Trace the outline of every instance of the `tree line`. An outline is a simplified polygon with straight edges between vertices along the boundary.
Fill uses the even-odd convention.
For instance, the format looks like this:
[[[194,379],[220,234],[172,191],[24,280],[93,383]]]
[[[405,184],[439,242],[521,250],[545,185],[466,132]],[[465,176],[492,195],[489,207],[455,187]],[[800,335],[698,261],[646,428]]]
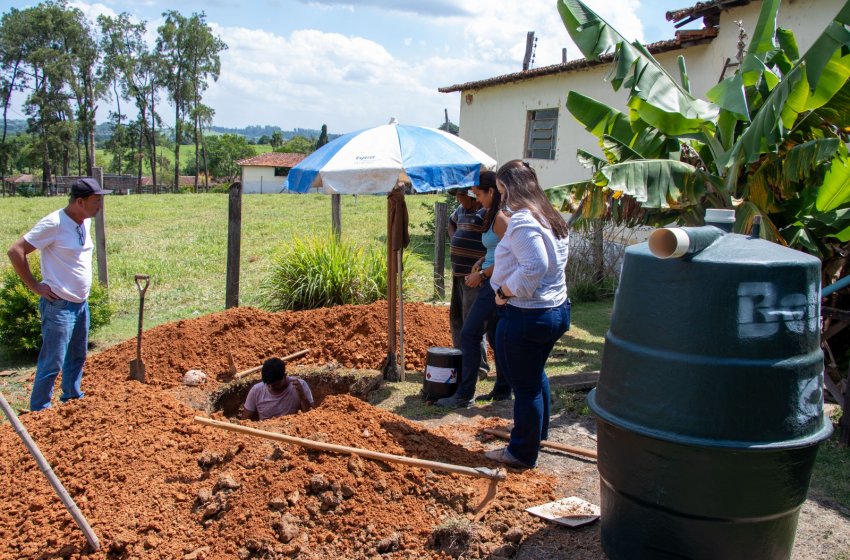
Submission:
[[[15,160],[40,169],[43,190],[57,174],[68,175],[75,166],[78,174],[92,175],[95,164],[95,143],[96,111],[100,102],[115,103],[107,118],[114,132],[105,147],[112,156],[112,170],[120,173],[135,170],[141,183],[143,164],[149,165],[154,184],[172,182],[166,179],[158,181],[157,171],[173,172],[173,186],[179,185],[181,144],[195,144],[195,170],[202,170],[207,182],[209,164],[203,128],[212,124],[214,110],[202,102],[210,81],[217,81],[221,70],[220,55],[228,46],[213,34],[203,12],[185,16],[174,10],[165,11],[153,45],[146,42],[147,23],[134,21],[126,12],[113,17],[101,14],[93,25],[78,8],[69,6],[66,0],[50,0],[26,9],[11,8],[0,18],[0,99],[3,109],[3,127],[0,136],[0,175],[7,177]],[[157,146],[171,141],[162,134],[162,99],[167,99],[174,111],[174,164],[156,157]],[[27,135],[11,136],[7,127],[12,100],[23,95],[23,107],[27,120]],[[135,119],[125,113],[128,104],[136,109]]]

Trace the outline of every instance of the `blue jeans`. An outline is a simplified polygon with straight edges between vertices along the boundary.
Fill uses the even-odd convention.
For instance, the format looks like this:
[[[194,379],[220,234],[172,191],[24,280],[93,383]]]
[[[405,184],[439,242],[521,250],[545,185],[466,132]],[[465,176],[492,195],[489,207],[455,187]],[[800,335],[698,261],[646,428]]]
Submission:
[[[61,369],[62,373],[62,402],[82,397],[81,384],[83,368],[86,358],[90,320],[88,302],[74,303],[59,299],[52,302],[42,297],[39,302],[39,310],[41,318],[42,344],[39,354],[30,402],[30,411],[38,411],[50,407],[55,380]]]
[[[490,280],[484,280],[478,288],[478,294],[466,317],[461,331],[462,369],[459,386],[456,393],[459,398],[471,400],[474,396],[479,367],[479,360],[481,356],[481,342],[485,333],[490,346],[495,350],[495,336],[497,320],[495,298],[495,294],[490,285]],[[511,392],[510,384],[497,366],[497,375],[493,393],[497,395],[509,396]]]
[[[461,333],[465,320],[477,297],[479,289],[467,287],[463,276],[456,276],[452,275],[452,290],[450,304],[450,326],[451,330],[453,347],[457,349],[462,349]],[[478,357],[479,371],[485,373],[489,372],[490,367],[487,358],[486,347],[483,337],[479,340],[480,352]]]
[[[515,394],[514,411],[514,422],[508,450],[512,456],[529,466],[536,465],[541,440],[547,439],[551,399],[548,378],[544,370],[545,364],[554,345],[569,328],[570,320],[570,305],[568,300],[560,306],[552,308],[525,309],[506,304],[498,308],[499,318],[496,334],[497,368],[502,369]]]

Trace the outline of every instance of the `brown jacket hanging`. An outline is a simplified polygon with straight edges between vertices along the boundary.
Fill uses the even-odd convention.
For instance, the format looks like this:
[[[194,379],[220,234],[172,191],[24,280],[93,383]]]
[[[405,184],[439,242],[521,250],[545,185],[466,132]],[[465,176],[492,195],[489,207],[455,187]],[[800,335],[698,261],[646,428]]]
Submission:
[[[388,195],[388,202],[390,214],[389,226],[388,237],[389,235],[388,245],[391,251],[399,250],[408,247],[410,242],[410,238],[408,229],[409,225],[409,220],[403,187],[397,185]]]

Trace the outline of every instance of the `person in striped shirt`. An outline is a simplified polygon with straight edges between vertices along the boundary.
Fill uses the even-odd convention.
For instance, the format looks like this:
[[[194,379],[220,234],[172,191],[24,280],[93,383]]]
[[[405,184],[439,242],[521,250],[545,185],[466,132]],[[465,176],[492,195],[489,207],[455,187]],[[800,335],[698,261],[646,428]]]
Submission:
[[[472,273],[474,265],[487,253],[480,236],[485,232],[484,221],[486,211],[466,189],[458,189],[454,193],[459,205],[449,218],[448,231],[451,240],[450,257],[452,268],[452,290],[450,304],[450,323],[453,347],[461,349],[461,333],[464,321],[477,296],[478,288],[466,286],[465,277]],[[486,347],[482,338],[481,347],[481,359],[478,372],[485,375],[489,370],[486,353]]]

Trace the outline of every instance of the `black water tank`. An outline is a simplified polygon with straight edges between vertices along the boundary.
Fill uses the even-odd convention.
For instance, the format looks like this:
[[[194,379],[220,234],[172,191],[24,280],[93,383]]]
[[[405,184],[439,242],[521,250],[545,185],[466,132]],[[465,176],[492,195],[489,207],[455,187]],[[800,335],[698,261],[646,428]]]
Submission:
[[[800,507],[805,500],[818,446],[833,430],[822,409],[823,357],[820,348],[820,260],[773,243],[706,227],[656,231],[650,241],[627,249],[606,343],[598,386],[587,399],[597,417],[603,548],[611,559],[789,559]]]
[[[460,349],[441,347],[430,347],[427,351],[426,365],[423,388],[423,398],[428,401],[432,401],[442,398],[452,396],[456,391],[460,379],[462,366],[462,353]]]

